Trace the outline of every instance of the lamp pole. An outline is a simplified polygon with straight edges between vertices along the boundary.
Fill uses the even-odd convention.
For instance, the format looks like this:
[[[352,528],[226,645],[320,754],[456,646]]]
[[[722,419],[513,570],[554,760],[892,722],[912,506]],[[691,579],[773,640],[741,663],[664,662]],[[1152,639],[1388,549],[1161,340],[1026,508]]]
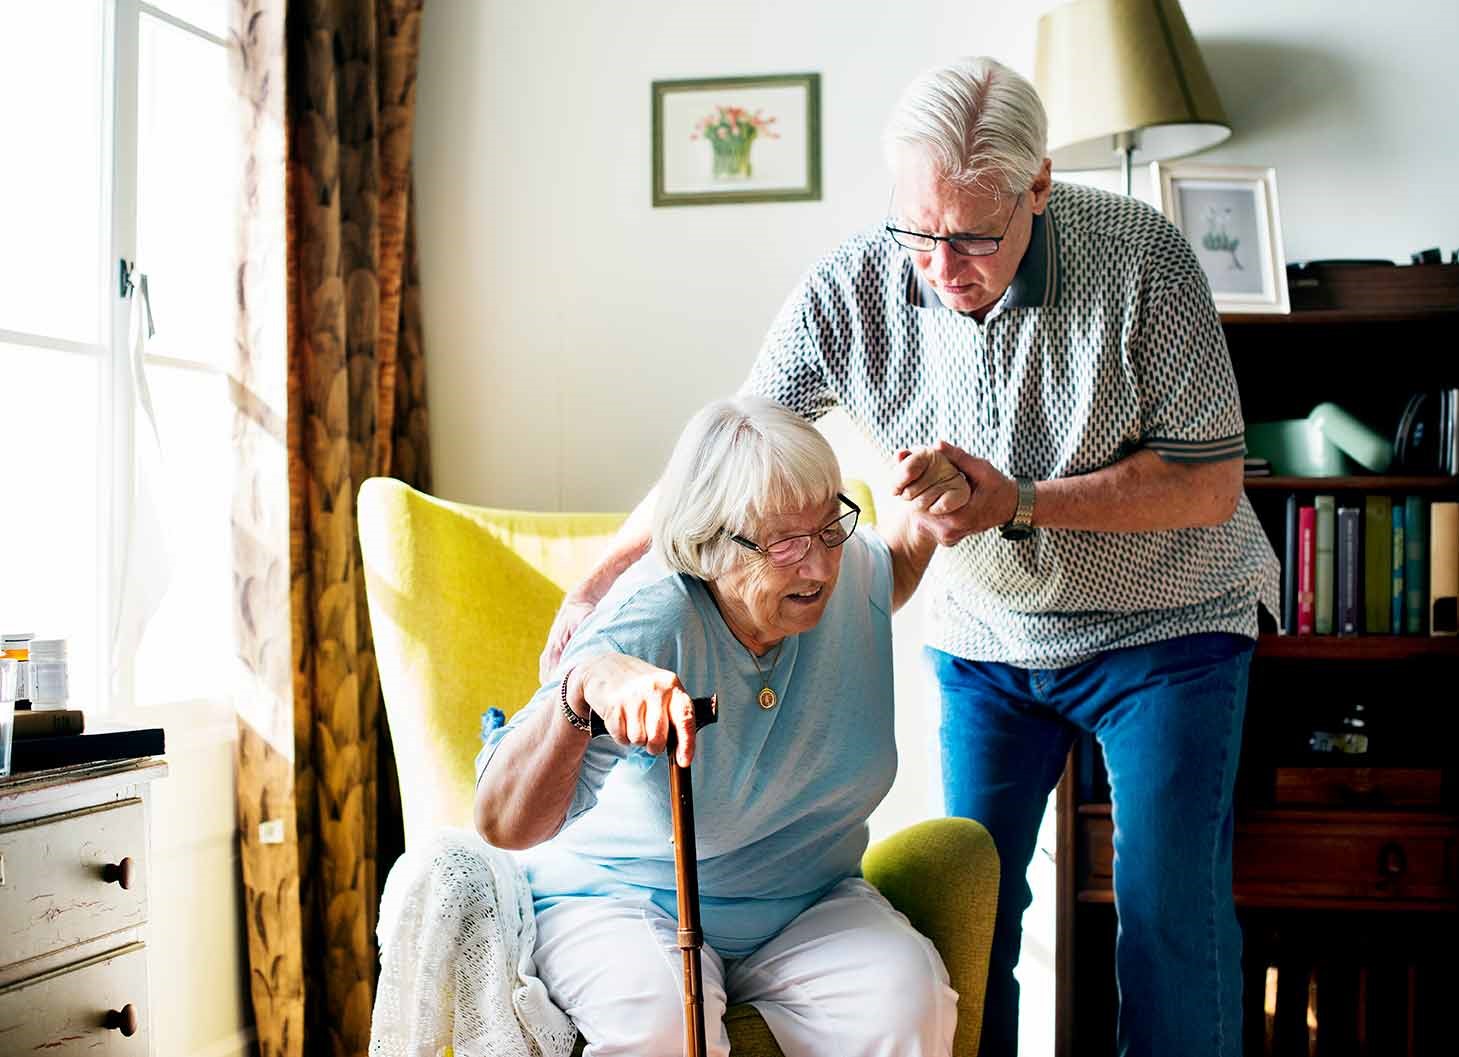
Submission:
[[[1127,197],[1132,196],[1132,178],[1133,156],[1136,146],[1135,132],[1131,131],[1125,131],[1113,135],[1113,151],[1120,156],[1123,179],[1124,192]]]

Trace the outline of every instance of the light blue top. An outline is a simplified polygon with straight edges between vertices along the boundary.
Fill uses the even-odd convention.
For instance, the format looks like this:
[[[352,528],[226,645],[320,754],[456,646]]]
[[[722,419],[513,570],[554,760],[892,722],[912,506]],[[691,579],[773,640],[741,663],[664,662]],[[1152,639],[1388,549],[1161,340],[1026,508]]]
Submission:
[[[747,649],[731,634],[702,581],[669,572],[650,554],[627,571],[568,645],[566,663],[611,650],[632,655],[676,673],[692,697],[719,694],[718,722],[700,732],[692,768],[702,924],[705,940],[726,958],[744,957],[771,938],[842,879],[858,875],[868,837],[866,820],[891,787],[896,768],[893,717],[890,551],[879,535],[863,529],[845,543],[839,580],[820,622],[811,630],[785,640],[770,680],[780,702],[767,712],[756,703],[763,682]],[[569,897],[649,899],[671,915],[677,914],[667,760],[598,736],[586,753],[565,825],[551,840],[521,855],[539,912]],[[508,724],[489,733],[475,763],[478,781],[497,746],[537,708],[559,709],[559,682],[545,685]],[[774,650],[759,662],[767,670]]]

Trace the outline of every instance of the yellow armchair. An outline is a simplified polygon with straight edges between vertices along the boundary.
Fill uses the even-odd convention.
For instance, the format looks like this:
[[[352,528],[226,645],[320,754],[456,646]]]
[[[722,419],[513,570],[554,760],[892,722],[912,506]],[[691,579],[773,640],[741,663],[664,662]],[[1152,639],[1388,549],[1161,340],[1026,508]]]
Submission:
[[[473,759],[480,746],[482,715],[492,705],[510,716],[538,690],[537,658],[564,591],[584,574],[620,525],[622,515],[537,513],[483,508],[439,500],[389,478],[372,478],[361,485],[358,519],[375,650],[400,780],[407,844],[422,840],[438,826],[472,827]],[[867,850],[863,874],[939,948],[959,997],[955,1057],[977,1054],[999,873],[997,853],[984,827],[966,819],[934,819],[911,826]],[[782,1057],[778,1047],[753,1006],[731,1006],[726,1017],[735,1057]],[[869,522],[875,515],[869,491],[855,484],[851,490]],[[895,1001],[895,982],[888,981],[889,1001]]]

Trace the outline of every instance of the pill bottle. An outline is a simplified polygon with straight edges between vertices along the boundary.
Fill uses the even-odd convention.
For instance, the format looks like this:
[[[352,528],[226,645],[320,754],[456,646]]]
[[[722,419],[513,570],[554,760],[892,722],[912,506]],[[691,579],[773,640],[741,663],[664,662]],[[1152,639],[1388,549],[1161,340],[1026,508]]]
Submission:
[[[18,710],[31,709],[31,683],[29,663],[29,647],[34,637],[33,633],[7,633],[0,636],[0,658],[6,658],[16,661],[14,707]]]
[[[67,707],[68,693],[67,639],[32,639],[29,649],[32,707],[37,710],[50,709],[63,709]]]

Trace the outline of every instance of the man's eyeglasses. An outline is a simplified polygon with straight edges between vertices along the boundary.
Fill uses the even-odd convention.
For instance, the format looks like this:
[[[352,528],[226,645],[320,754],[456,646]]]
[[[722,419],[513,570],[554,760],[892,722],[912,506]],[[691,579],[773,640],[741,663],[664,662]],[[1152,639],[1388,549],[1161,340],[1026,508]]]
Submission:
[[[762,546],[743,536],[727,532],[732,541],[767,558],[774,567],[786,567],[803,560],[809,550],[813,538],[819,537],[828,550],[841,546],[854,531],[859,517],[860,508],[846,496],[838,493],[837,500],[850,509],[817,531],[783,538]]]
[[[919,253],[933,253],[939,242],[945,242],[953,252],[963,256],[978,257],[996,254],[1009,229],[1023,199],[1022,191],[1016,198],[1014,207],[1002,232],[997,236],[962,234],[941,236],[899,229],[889,223],[884,227],[896,243],[906,249]]]

